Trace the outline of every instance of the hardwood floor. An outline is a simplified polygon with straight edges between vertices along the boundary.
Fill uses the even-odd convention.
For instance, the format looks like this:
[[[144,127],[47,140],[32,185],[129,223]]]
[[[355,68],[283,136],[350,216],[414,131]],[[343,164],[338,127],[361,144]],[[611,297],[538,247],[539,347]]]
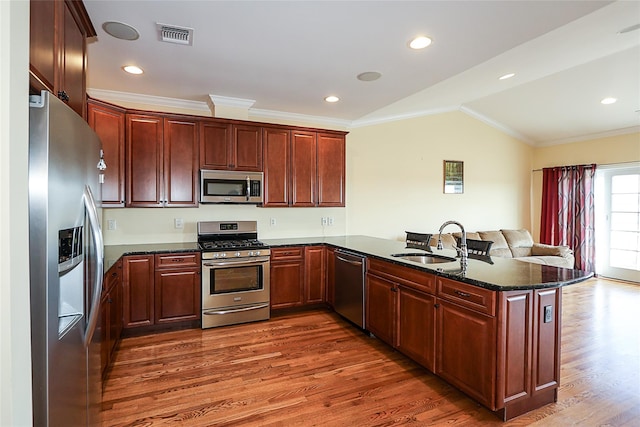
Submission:
[[[640,285],[600,279],[593,280],[563,288],[561,381],[558,402],[533,411],[507,423],[502,423],[489,411],[380,341],[365,334],[331,312],[318,310],[275,317],[271,321],[206,330],[194,329],[123,339],[103,395],[103,426],[231,426],[385,426],[407,424],[419,425],[592,426],[640,426]]]

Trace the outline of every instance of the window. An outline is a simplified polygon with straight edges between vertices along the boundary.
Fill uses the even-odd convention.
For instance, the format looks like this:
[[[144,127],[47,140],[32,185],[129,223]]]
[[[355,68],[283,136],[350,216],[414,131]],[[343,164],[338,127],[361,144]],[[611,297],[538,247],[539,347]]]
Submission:
[[[596,272],[604,276],[640,282],[640,166],[626,166],[599,167],[596,177],[596,231],[597,263]]]

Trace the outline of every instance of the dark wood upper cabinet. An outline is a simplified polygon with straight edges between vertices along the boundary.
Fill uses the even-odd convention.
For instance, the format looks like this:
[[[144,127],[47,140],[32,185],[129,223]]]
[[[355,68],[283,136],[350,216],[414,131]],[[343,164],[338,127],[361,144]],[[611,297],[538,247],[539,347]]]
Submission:
[[[213,119],[200,122],[200,134],[201,140],[200,147],[201,169],[226,170],[257,171],[263,171],[262,152],[262,129],[260,125],[238,124]]]
[[[48,1],[30,1],[30,93],[38,93],[42,90],[50,91],[63,100],[82,117],[86,117],[86,38],[96,36],[95,30],[81,1],[63,0],[52,0]]]
[[[230,168],[243,171],[263,171],[262,146],[262,127],[253,125],[242,125],[234,124],[232,128],[233,133],[232,144],[232,158]]]
[[[56,44],[56,11],[59,5],[53,1],[30,1],[30,84],[33,92],[38,92],[44,90],[54,91],[57,63],[57,55],[59,48]]]
[[[178,119],[164,118],[164,125],[163,154],[164,160],[164,206],[175,206],[190,207],[198,205],[198,131],[197,122]]]
[[[292,194],[291,206],[300,207],[311,207],[316,205],[316,132],[294,131],[292,132],[291,149],[291,167],[292,187],[291,196]]]
[[[126,186],[127,190],[126,197],[126,207],[156,207],[163,206],[164,201],[163,182],[162,174],[163,170],[163,135],[164,131],[163,118],[159,116],[127,114],[126,119],[127,126],[126,145]]]
[[[202,169],[228,169],[228,160],[231,156],[230,152],[231,144],[231,124],[224,122],[220,122],[212,120],[208,120],[200,123],[200,165]]]
[[[345,136],[341,135],[322,133],[318,133],[317,138],[317,169],[318,191],[318,206],[323,207],[345,207]]]
[[[281,207],[285,207],[289,205],[289,200],[290,170],[289,166],[290,160],[290,145],[291,131],[285,128],[263,128],[264,174],[264,199],[263,206]]]
[[[147,207],[174,206],[188,207],[197,206],[198,154],[198,134],[197,121],[151,115],[127,114],[127,161],[127,171],[126,184],[127,190],[126,207]]]
[[[89,99],[87,107],[88,117],[88,123],[100,138],[107,168],[104,172],[104,182],[102,186],[102,207],[123,207],[125,199],[125,110],[116,106],[91,99]]]

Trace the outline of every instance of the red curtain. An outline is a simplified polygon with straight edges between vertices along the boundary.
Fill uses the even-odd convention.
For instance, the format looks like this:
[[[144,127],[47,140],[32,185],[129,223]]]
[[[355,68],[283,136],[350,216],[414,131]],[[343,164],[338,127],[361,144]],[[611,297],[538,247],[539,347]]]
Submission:
[[[594,179],[596,168],[595,164],[589,165],[567,166],[543,169],[543,181],[541,219],[540,242],[553,245],[567,245],[574,251],[575,259],[575,268],[587,271],[595,271],[594,201]]]

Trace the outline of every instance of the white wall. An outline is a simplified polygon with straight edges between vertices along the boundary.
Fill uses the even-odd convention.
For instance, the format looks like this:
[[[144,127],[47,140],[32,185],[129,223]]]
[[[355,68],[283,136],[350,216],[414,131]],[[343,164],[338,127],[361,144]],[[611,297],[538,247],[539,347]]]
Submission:
[[[354,129],[350,131],[347,142],[347,233],[369,235],[386,238],[404,240],[406,231],[437,232],[440,225],[448,220],[458,220],[469,231],[524,227],[530,229],[530,178],[532,147],[525,144],[461,112],[452,112]],[[464,194],[443,194],[443,160],[464,160]]]
[[[0,108],[0,426],[27,426],[32,424],[31,405],[31,373],[28,256],[28,204],[27,200],[28,182],[27,168],[28,164],[28,97],[29,1],[0,1]]]

